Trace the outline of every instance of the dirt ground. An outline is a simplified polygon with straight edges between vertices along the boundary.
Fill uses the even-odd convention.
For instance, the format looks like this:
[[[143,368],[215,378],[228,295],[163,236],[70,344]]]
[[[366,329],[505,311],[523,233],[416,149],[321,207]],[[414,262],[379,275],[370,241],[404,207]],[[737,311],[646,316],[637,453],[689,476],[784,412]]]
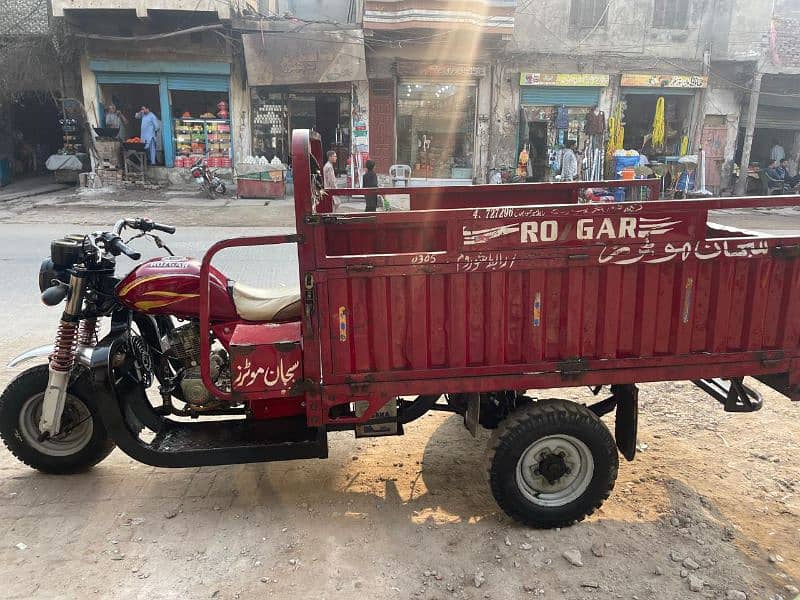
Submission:
[[[46,476],[26,468],[0,447],[0,599],[216,599],[286,598],[321,599],[377,598],[435,600],[457,599],[492,600],[525,598],[679,600],[694,598],[792,600],[800,584],[800,406],[751,381],[765,396],[765,408],[754,414],[731,414],[688,382],[641,385],[640,451],[634,463],[622,462],[616,489],[600,511],[583,523],[559,530],[537,531],[513,523],[495,505],[484,477],[487,431],[472,439],[456,415],[433,413],[407,426],[404,437],[355,440],[351,433],[331,433],[330,459],[178,470],[155,469],[133,461],[118,450],[91,472],[69,477]],[[291,225],[291,211],[286,203],[197,205],[197,199],[44,197],[0,206],[0,223],[110,223],[120,216],[149,215],[159,221],[185,225]],[[783,214],[753,213],[750,227],[800,227]],[[588,389],[540,391],[539,397],[565,397],[591,403]],[[579,550],[583,566],[573,566],[562,554]],[[0,370],[0,386],[5,387],[14,372]],[[24,348],[0,348],[3,359]]]
[[[66,477],[44,476],[17,464],[4,448],[0,453],[0,575],[4,598],[334,598],[507,599],[528,597],[578,599],[793,598],[800,579],[800,467],[797,463],[799,406],[764,388],[767,405],[757,414],[731,414],[688,383],[643,385],[640,451],[634,463],[622,463],[616,489],[603,508],[586,522],[561,530],[540,531],[518,526],[497,509],[484,478],[486,431],[473,440],[457,416],[436,412],[408,426],[405,437],[357,440],[347,433],[333,434],[329,460],[177,470],[155,469],[133,462],[118,450],[88,474]],[[562,555],[573,548],[580,552],[583,566],[572,566]],[[586,389],[559,392],[585,402],[591,399]]]

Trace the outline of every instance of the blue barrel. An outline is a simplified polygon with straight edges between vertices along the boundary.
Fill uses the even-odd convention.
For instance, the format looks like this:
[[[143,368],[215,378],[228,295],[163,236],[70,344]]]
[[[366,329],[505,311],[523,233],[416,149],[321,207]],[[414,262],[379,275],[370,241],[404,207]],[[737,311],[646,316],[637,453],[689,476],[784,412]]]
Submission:
[[[625,168],[631,167],[635,167],[639,165],[640,158],[637,154],[637,156],[613,156],[614,164],[614,177],[617,179],[621,178],[620,172]]]

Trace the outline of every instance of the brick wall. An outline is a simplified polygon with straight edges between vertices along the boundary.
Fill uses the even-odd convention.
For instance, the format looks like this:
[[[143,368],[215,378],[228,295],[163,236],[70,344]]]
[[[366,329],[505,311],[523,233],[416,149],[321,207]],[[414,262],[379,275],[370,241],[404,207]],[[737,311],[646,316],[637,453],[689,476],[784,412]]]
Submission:
[[[49,29],[49,5],[47,0],[2,0],[0,14],[0,36],[15,35],[46,34]]]
[[[775,22],[777,37],[776,50],[782,65],[788,67],[800,67],[800,34],[800,17],[787,17],[776,17]]]

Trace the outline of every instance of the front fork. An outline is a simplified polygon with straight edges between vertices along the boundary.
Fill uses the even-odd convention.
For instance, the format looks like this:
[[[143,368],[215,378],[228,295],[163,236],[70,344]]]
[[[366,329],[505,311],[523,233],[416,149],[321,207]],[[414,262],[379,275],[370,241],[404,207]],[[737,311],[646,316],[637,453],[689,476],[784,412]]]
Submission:
[[[93,345],[97,329],[97,318],[81,320],[86,283],[85,273],[73,272],[70,279],[70,289],[66,307],[62,315],[55,341],[53,353],[50,358],[48,383],[44,395],[39,427],[41,434],[44,438],[58,436],[61,426],[61,418],[64,410],[68,387],[78,345]]]

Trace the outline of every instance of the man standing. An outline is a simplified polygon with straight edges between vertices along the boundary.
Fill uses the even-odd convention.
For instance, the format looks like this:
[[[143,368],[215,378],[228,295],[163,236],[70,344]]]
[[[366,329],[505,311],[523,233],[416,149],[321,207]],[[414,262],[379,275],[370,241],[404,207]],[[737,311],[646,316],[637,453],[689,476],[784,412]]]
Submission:
[[[337,156],[336,152],[331,150],[327,152],[327,161],[323,168],[323,180],[325,188],[335,189],[337,187],[335,169],[335,165],[337,162]]]
[[[128,122],[127,118],[122,113],[118,112],[114,104],[108,104],[105,120],[105,124],[107,128],[114,128],[119,130],[119,131],[116,137],[120,140],[126,140],[126,126]]]
[[[575,180],[578,173],[578,167],[577,158],[574,151],[575,143],[573,140],[568,140],[562,156],[562,170],[561,168],[562,181],[571,181]]]
[[[159,122],[156,116],[150,111],[149,107],[142,105],[140,112],[136,113],[135,117],[141,120],[141,133],[140,138],[145,145],[145,149],[148,153],[150,165],[155,165],[156,161],[156,151],[157,147],[156,138],[159,132]]]
[[[776,139],[772,148],[771,147],[770,158],[771,160],[781,162],[785,157],[785,152],[784,148],[780,145],[779,141]]]

